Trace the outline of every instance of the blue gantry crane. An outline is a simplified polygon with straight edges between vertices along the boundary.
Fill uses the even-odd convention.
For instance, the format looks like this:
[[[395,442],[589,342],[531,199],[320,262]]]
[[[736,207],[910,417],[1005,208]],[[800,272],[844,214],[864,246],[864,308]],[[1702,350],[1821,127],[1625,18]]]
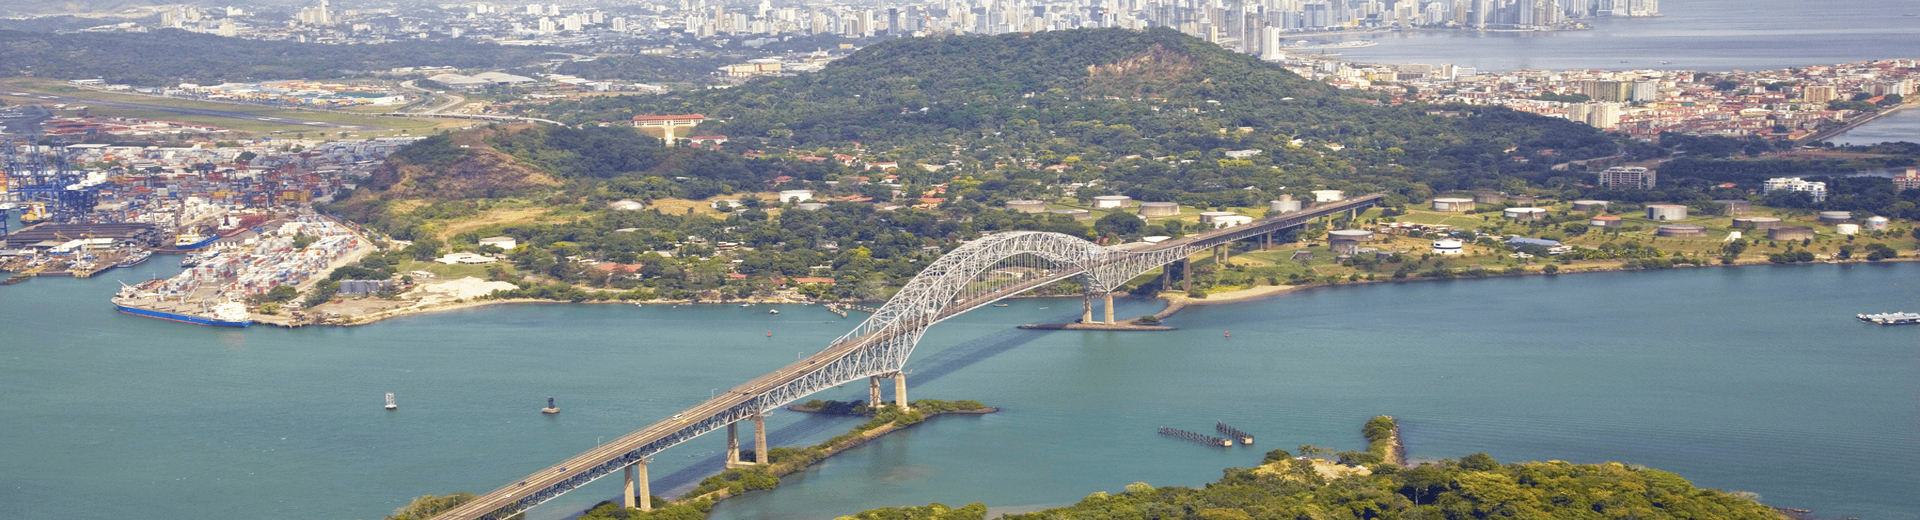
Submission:
[[[63,223],[86,222],[99,197],[106,179],[91,179],[83,172],[73,170],[63,154],[43,152],[36,142],[29,140],[23,145],[18,144],[11,137],[4,139],[3,160],[8,188],[0,202],[12,202],[18,207],[45,205],[48,213],[46,222]]]

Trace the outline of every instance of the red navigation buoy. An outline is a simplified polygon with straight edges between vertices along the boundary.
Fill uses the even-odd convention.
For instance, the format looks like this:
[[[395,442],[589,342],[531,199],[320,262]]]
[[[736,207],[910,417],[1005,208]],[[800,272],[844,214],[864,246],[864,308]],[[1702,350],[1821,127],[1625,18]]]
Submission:
[[[772,336],[772,335],[771,331],[769,331],[766,333],[767,337],[771,338]]]
[[[1224,333],[1224,337],[1229,338],[1231,337],[1230,331],[1228,331]]]

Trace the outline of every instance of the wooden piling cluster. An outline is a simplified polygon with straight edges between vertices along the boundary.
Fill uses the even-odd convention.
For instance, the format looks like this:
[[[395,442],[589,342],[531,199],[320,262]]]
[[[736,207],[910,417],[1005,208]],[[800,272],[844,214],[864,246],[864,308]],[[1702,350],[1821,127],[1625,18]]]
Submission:
[[[1162,427],[1158,430],[1160,434],[1176,437],[1200,443],[1224,447],[1232,447],[1234,442],[1230,440],[1173,428]]]
[[[1237,439],[1246,445],[1250,445],[1254,443],[1254,436],[1243,431],[1237,429],[1222,422],[1216,421],[1216,430],[1223,435],[1225,435],[1230,439]]]

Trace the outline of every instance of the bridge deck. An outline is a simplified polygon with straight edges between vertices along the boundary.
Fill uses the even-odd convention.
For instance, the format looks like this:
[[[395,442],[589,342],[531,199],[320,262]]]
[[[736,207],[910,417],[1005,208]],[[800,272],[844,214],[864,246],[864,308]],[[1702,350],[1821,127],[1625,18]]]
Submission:
[[[760,376],[662,421],[657,422],[536,472],[522,479],[479,496],[468,502],[436,516],[434,520],[474,520],[515,504],[544,490],[565,484],[576,477],[693,427],[702,421],[745,405],[765,392],[793,382],[833,362],[887,338],[929,325],[968,311],[1083,272],[1089,265],[1078,269],[1059,269],[1044,277],[1021,281],[986,295],[945,305],[926,322],[907,327],[887,327],[834,345],[767,374]],[[1258,220],[1246,225],[1207,231],[1179,239],[1165,241],[1134,253],[1157,252],[1186,247],[1189,253],[1219,244],[1302,224],[1311,219],[1373,205],[1381,196],[1375,194]]]

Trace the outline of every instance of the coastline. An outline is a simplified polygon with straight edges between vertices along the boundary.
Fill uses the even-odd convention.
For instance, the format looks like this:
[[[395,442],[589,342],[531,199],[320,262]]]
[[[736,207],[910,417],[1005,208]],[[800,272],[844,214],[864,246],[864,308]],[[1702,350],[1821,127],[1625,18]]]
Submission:
[[[1169,291],[1154,297],[1167,302],[1167,307],[1153,315],[1163,320],[1190,306],[1220,305],[1259,300],[1311,289],[1386,283],[1406,283],[1523,276],[1560,275],[1636,271],[1663,270],[1642,268],[1630,269],[1619,266],[1594,266],[1590,267],[1563,267],[1551,275],[1538,269],[1530,269],[1523,273],[1493,273],[1476,277],[1381,279],[1334,283],[1316,283],[1293,285],[1266,285],[1211,294],[1205,298],[1195,298]],[[806,303],[784,298],[750,298],[718,302],[682,300],[610,301],[586,301],[578,302],[529,298],[495,299],[491,298],[413,305],[320,323],[311,323],[305,325],[360,326],[398,317],[470,309],[496,305],[527,304],[565,304],[718,305],[754,304],[759,305],[802,305]],[[1665,269],[1814,264],[1864,264],[1920,261],[1920,256],[1885,259],[1875,262],[1862,259],[1782,264],[1775,264],[1764,259],[1741,260],[1733,264],[1685,265]],[[1125,323],[1133,323],[1137,319],[1121,320]],[[829,302],[810,302],[821,305]]]

